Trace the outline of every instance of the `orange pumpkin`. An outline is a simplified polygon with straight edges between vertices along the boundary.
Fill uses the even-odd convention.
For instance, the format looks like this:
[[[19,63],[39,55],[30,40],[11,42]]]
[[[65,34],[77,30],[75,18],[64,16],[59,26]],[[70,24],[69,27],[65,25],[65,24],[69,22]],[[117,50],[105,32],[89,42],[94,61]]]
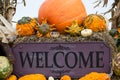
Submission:
[[[29,74],[25,75],[19,78],[18,80],[46,80],[46,79],[45,75],[41,74]]]
[[[83,22],[84,27],[88,29],[92,29],[92,31],[96,32],[105,31],[107,26],[106,27],[106,22],[105,18],[101,15],[97,14],[89,14],[85,19]]]
[[[41,6],[39,10],[38,16],[38,20],[41,24],[41,22],[43,18],[47,18],[47,21],[51,24],[55,24],[56,28],[59,32],[63,33],[66,27],[66,26],[70,26],[74,20],[78,20],[79,25],[81,24],[83,20],[86,16],[87,15],[84,5],[81,0],[45,0],[45,1]]]
[[[64,75],[59,79],[62,80],[71,80],[71,77],[68,75]]]
[[[17,77],[15,75],[11,75],[6,79],[4,80],[17,80]]]
[[[38,26],[37,21],[36,20],[29,17],[22,17],[24,18],[20,19],[16,25],[16,29],[18,33],[19,36],[29,36],[35,34],[35,31]]]
[[[93,72],[89,72],[91,73],[87,74],[79,79],[80,80],[111,80],[109,76],[107,75],[109,74],[103,73]]]

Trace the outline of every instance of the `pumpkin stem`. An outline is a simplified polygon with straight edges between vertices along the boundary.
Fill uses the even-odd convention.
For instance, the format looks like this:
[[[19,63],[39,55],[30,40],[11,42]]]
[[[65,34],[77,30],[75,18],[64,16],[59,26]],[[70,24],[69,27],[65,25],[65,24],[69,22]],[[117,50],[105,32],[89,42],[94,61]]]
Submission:
[[[47,19],[46,18],[42,18],[42,24],[47,24]]]

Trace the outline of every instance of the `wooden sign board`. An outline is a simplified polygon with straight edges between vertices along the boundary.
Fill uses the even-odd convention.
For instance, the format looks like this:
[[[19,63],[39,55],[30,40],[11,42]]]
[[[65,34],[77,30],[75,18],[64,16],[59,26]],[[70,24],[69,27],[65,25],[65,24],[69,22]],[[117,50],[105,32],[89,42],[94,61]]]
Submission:
[[[58,78],[66,74],[70,75],[73,78],[78,78],[90,72],[96,71],[99,72],[104,72],[109,74],[111,70],[111,51],[109,46],[103,42],[82,42],[80,43],[21,43],[12,48],[13,52],[15,56],[14,72],[16,74],[19,76],[20,76],[33,73],[41,73],[48,77],[48,76],[52,76],[56,78]]]

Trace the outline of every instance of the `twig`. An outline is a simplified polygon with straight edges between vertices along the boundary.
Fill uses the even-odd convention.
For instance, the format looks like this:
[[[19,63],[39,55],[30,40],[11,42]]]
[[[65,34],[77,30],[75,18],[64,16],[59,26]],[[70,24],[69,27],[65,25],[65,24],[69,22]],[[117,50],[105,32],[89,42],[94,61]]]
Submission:
[[[26,6],[26,4],[25,0],[23,0],[24,6]]]
[[[95,8],[101,4],[101,0],[99,1],[97,1],[93,3],[98,3],[93,7]]]
[[[12,21],[10,22],[17,23],[16,21]]]

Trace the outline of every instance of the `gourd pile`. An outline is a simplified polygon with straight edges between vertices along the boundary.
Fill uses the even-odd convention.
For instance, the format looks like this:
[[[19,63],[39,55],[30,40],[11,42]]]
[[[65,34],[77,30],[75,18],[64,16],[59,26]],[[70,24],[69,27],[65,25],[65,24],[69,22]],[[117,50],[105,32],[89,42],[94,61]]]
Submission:
[[[47,78],[46,79],[45,75],[41,74],[31,74],[23,76],[18,79],[17,78],[15,75],[12,75],[5,80],[56,80],[51,76]],[[78,79],[79,80],[111,80],[109,76],[105,73],[102,73],[92,72]],[[72,80],[72,78],[68,75],[65,75],[61,76],[60,80]]]
[[[53,23],[51,24],[50,24],[48,19],[43,19],[40,21],[36,19],[28,17],[24,17],[20,20],[18,22],[16,26],[16,29],[18,33],[18,36],[22,36],[20,37],[27,36],[36,35],[36,37],[41,37],[45,36],[49,38],[54,36],[56,35],[56,37],[58,37],[57,35],[58,35],[62,34],[67,35],[67,34],[71,36],[77,36],[88,37],[92,35],[94,33],[107,31],[107,26],[105,25],[107,25],[104,17],[98,14],[91,14],[89,15],[83,18],[85,19],[83,20],[82,21],[81,25],[80,25],[78,20],[73,20],[70,25],[65,25],[63,30],[60,30],[59,32],[59,28],[63,28],[61,26],[59,27],[55,26],[58,25]]]
[[[62,35],[68,35],[71,37],[80,37],[88,39],[89,38],[93,35],[97,33],[104,33],[104,32],[109,34],[109,32],[107,29],[107,24],[106,20],[102,15],[98,14],[91,14],[87,15],[85,8],[81,0],[64,0],[66,1],[60,0],[45,0],[44,2],[39,9],[38,18],[24,17],[19,20],[16,25],[16,30],[18,33],[18,38],[22,38],[27,36],[28,38],[34,35],[37,39],[41,39],[41,38],[45,37],[49,39],[52,37],[55,39],[59,38],[61,34]],[[3,75],[3,70],[8,70],[5,68],[7,67],[1,68],[0,66],[0,77],[5,79],[6,77],[6,80],[44,80],[48,79],[42,74],[32,74],[23,76],[18,79],[17,78],[15,75],[10,75],[10,73],[6,74]],[[78,80],[110,80],[110,77],[107,75],[109,74],[103,73],[92,72],[88,74],[87,74]],[[115,74],[120,75],[120,63],[118,62],[117,62],[119,57],[113,57],[115,58],[113,61],[113,67],[113,71],[115,71]],[[110,34],[114,36],[114,38],[118,40],[119,35],[117,34],[120,33],[120,30],[118,30],[117,33],[112,34],[114,33],[111,31],[110,30]],[[61,77],[60,80],[72,80],[72,79],[69,75],[65,75]],[[54,80],[54,78],[53,77],[49,77],[48,80]],[[114,70],[114,69],[116,69],[118,70]],[[7,62],[6,65],[8,64]],[[9,67],[10,69],[10,64]],[[1,66],[1,62],[0,64]],[[4,71],[6,72],[8,71]],[[115,68],[114,67],[115,65]],[[12,69],[9,70],[11,72],[10,70]]]
[[[38,20],[33,19],[28,17],[24,17],[20,20],[19,20],[17,24],[16,29],[18,31],[18,35],[21,36],[29,36],[35,34],[37,34],[38,37],[45,36],[49,37],[55,34],[52,34],[53,31],[58,31],[56,32],[58,35],[63,33],[64,34],[66,33],[71,35],[72,36],[78,36],[83,35],[81,36],[86,37],[92,35],[93,32],[98,32],[107,30],[106,29],[106,22],[103,16],[102,16],[98,14],[91,14],[87,16],[87,14],[84,6],[81,0],[71,0],[71,2],[68,0],[67,0],[64,2],[60,0],[54,1],[56,0],[52,0],[48,1],[45,1],[41,6],[39,10],[38,16]],[[56,5],[59,5],[59,7],[56,7]],[[54,11],[55,10],[57,11]]]

